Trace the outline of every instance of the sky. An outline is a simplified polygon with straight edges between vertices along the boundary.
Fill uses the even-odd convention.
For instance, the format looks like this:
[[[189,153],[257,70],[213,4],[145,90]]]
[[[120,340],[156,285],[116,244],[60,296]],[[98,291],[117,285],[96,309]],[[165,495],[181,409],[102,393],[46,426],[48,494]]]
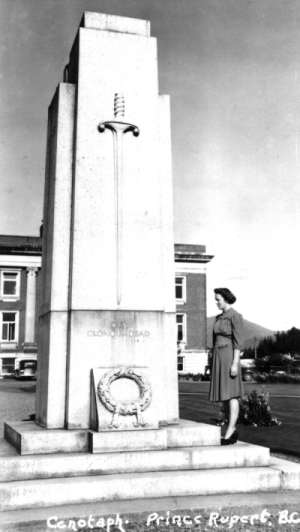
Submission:
[[[170,94],[171,100],[175,243],[206,245],[206,252],[214,257],[207,267],[207,308],[209,316],[217,314],[213,291],[214,287],[229,287],[237,297],[236,309],[248,320],[273,330],[285,330],[294,326],[300,328],[299,298],[300,256],[299,246],[300,224],[300,176],[300,0],[2,0],[0,7],[0,234],[37,235],[42,220],[47,121],[47,108],[60,81],[84,10],[151,20],[151,34],[158,39],[159,89],[161,94]]]

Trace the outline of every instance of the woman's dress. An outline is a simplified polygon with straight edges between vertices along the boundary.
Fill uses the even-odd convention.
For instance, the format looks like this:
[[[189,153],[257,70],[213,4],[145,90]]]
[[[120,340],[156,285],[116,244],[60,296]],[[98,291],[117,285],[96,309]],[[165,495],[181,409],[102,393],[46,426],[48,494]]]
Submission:
[[[238,374],[234,377],[231,376],[231,367],[234,357],[234,349],[243,350],[243,316],[236,311],[232,307],[225,312],[216,317],[213,328],[213,335],[214,351],[212,364],[210,389],[209,396],[209,400],[215,402],[228,400],[232,398],[241,397],[244,393],[243,388],[240,361],[238,365]]]

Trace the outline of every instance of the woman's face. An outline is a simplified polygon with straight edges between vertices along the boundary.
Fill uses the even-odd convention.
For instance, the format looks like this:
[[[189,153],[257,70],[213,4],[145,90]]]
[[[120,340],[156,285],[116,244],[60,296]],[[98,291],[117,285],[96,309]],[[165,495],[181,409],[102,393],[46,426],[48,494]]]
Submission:
[[[223,297],[219,294],[215,294],[215,298],[218,309],[223,310],[226,308],[227,304],[227,303]]]

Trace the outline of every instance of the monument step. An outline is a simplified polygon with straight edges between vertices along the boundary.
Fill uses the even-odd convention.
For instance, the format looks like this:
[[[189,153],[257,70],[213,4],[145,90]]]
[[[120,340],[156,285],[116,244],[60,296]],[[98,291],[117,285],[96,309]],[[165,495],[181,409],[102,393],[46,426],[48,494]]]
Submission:
[[[141,473],[145,472],[191,470],[245,467],[268,466],[270,458],[268,448],[247,444],[239,444],[226,447],[217,446],[187,447],[173,449],[149,451],[105,453],[97,454],[83,453],[25,456],[21,456],[4,440],[0,445],[0,482],[6,482],[41,479],[88,476],[107,475],[118,473]]]
[[[6,482],[0,484],[1,511],[15,510],[29,508],[38,508],[76,504],[135,499],[169,497],[234,493],[246,493],[276,491],[281,490],[282,476],[282,470],[270,467],[214,469],[191,471],[174,471],[121,474],[55,479]]]
[[[190,446],[203,446],[220,445],[220,427],[181,419],[178,424],[151,430],[129,431],[112,431],[96,432],[88,430],[75,430],[53,429],[47,430],[32,422],[14,422],[4,423],[5,439],[22,455],[48,454],[61,452],[68,453],[80,452],[105,453],[119,451],[136,451],[162,449]]]

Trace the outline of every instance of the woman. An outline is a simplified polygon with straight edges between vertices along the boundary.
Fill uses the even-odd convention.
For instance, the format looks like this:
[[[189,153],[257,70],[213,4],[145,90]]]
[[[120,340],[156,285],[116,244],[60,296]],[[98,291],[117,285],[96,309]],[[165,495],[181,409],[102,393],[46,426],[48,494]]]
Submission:
[[[214,352],[212,366],[209,399],[211,401],[224,403],[225,415],[229,421],[227,430],[223,439],[221,439],[221,445],[227,445],[236,443],[238,435],[236,427],[239,411],[239,403],[238,398],[244,394],[243,389],[240,362],[240,353],[243,348],[243,319],[242,315],[235,311],[231,306],[237,300],[228,288],[219,288],[214,290],[217,307],[223,312],[216,317],[213,328],[213,334]]]

